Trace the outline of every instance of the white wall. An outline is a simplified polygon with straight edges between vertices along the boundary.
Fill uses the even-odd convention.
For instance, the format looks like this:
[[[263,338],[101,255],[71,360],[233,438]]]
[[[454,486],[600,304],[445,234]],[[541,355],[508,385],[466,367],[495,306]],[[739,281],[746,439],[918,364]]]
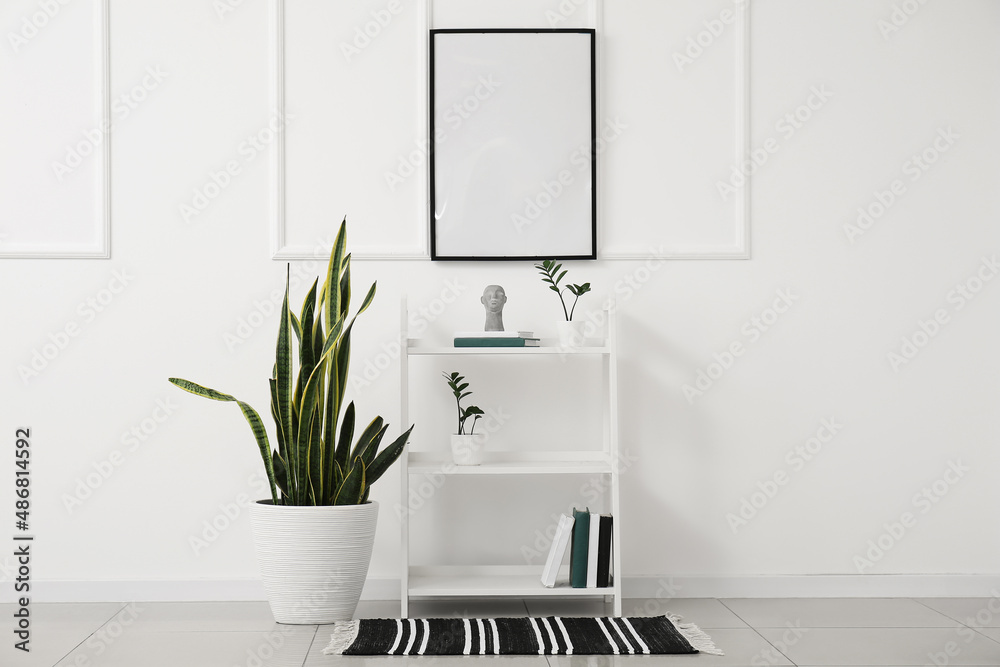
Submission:
[[[754,0],[751,12],[751,145],[779,145],[752,179],[752,260],[671,261],[648,272],[641,261],[573,262],[570,275],[597,286],[580,308],[593,308],[616,291],[621,305],[621,438],[637,462],[623,477],[623,568],[630,578],[831,575],[997,575],[997,468],[1000,280],[985,281],[972,301],[956,297],[955,287],[991,273],[1000,244],[997,150],[1000,145],[1000,4],[983,0],[919,3],[884,0]],[[238,410],[184,395],[165,381],[176,374],[228,391],[264,409],[276,319],[272,315],[239,346],[226,341],[282,281],[285,266],[270,259],[267,156],[246,157],[238,147],[269,120],[267,5],[248,0],[221,17],[208,1],[112,2],[112,95],[128,90],[148,65],[170,74],[113,134],[113,254],[110,260],[5,260],[0,263],[0,309],[3,313],[0,432],[10,454],[16,426],[32,427],[36,579],[55,597],[204,595],[168,582],[237,580],[232,596],[246,595],[255,572],[246,513],[197,555],[188,540],[243,494],[260,497],[259,456]],[[478,293],[487,282],[503,283],[510,297],[506,321],[551,334],[557,306],[527,263],[478,264],[360,261],[353,267],[357,286],[379,279],[378,300],[355,331],[355,377],[393,352],[401,294],[425,309],[456,283],[462,298],[428,324],[427,336],[479,324]],[[380,141],[381,124],[352,111],[350,150],[328,150],[345,179],[314,220],[330,227],[345,214],[358,225],[387,215],[417,230],[425,219],[419,188],[389,194],[382,175],[411,144]],[[671,201],[654,187],[628,189],[668,163],[697,162],[695,153],[638,151],[650,138],[641,130],[622,138],[620,155],[648,155],[630,162],[610,155],[601,225],[634,224],[633,210],[646,212],[639,231],[655,238],[671,220]],[[518,495],[539,494],[539,501],[511,500],[523,513],[495,519],[512,561],[552,513],[584,500],[575,486],[541,490],[533,479]],[[420,132],[418,41],[402,22],[364,52],[416,81],[394,113],[414,133]],[[646,106],[619,111],[648,119],[650,107],[677,103],[659,77],[676,78],[672,54],[685,48],[684,40],[660,44],[645,68],[604,71],[612,86],[645,91]],[[383,505],[371,577],[393,579],[398,568],[398,475],[394,470],[372,493]],[[399,428],[397,363],[354,389],[360,415],[380,414]],[[429,366],[413,388],[428,392],[426,413],[413,414],[415,439],[442,436],[451,422],[438,367]],[[178,211],[229,160],[241,160],[242,172],[203,212],[186,222]],[[789,480],[735,535],[727,516],[781,471]],[[70,322],[82,329],[38,375],[22,379],[18,369]],[[894,368],[888,357],[940,309],[947,321],[911,361]],[[897,178],[899,193],[886,213],[851,243],[844,229]],[[688,400],[683,390],[735,341],[746,349],[701,396]],[[484,560],[491,552],[445,548],[436,541],[459,538],[460,525],[437,522],[417,551]],[[786,454],[815,435],[826,419],[843,426],[801,470]],[[607,0],[604,16],[619,29],[642,27],[644,1]],[[117,450],[120,466],[70,512],[63,501]],[[855,562],[906,511],[915,520],[869,568]],[[932,146],[941,131],[957,137],[919,179],[906,162]],[[793,304],[756,340],[747,334],[780,293],[794,294]],[[831,94],[793,134],[782,121],[818,89]],[[955,461],[965,472],[933,504],[914,496],[941,479]],[[344,106],[363,110],[379,80],[339,88]],[[478,376],[482,403],[504,404],[516,386]],[[695,36],[730,3],[701,3],[683,35]],[[117,273],[126,272],[129,284],[99,313],[88,308]],[[890,21],[896,4],[919,9],[896,30],[883,37],[878,22]],[[138,443],[125,434],[134,428],[151,430],[159,401],[171,414]],[[441,2],[435,21],[463,21],[465,8]],[[540,25],[552,2],[518,3]],[[483,508],[510,501],[511,492],[491,485]],[[520,430],[533,417],[514,400],[510,409]],[[688,85],[710,91],[733,82],[709,77]],[[573,411],[566,399],[554,396],[551,409]],[[2,478],[10,485],[12,456],[5,455]],[[917,578],[904,593],[929,594]],[[31,48],[60,50],[59,42],[38,41]],[[453,487],[441,498],[469,498]],[[87,590],[64,583],[101,581]],[[730,165],[722,162],[716,180],[727,178]],[[688,21],[692,4],[677,9]],[[350,38],[351,25],[332,39]]]

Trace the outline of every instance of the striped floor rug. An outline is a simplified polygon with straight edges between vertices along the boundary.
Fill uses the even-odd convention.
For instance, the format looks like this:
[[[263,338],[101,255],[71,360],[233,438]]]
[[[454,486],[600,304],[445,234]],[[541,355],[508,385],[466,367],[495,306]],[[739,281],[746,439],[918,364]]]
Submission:
[[[677,616],[572,618],[551,617],[474,619],[452,618],[410,619],[365,619],[335,623],[330,643],[322,652],[329,655],[628,655],[705,653],[723,655],[696,625],[681,623]]]

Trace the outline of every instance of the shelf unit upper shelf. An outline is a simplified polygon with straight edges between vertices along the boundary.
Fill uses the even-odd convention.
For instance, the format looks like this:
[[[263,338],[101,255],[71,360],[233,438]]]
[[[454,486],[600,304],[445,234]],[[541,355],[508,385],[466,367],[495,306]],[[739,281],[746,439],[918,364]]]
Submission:
[[[456,347],[444,345],[430,344],[418,339],[408,339],[408,354],[415,356],[425,355],[430,356],[455,355],[495,355],[499,354],[510,355],[606,355],[611,353],[611,349],[607,345],[572,348],[563,347],[552,341],[545,343],[538,347]]]

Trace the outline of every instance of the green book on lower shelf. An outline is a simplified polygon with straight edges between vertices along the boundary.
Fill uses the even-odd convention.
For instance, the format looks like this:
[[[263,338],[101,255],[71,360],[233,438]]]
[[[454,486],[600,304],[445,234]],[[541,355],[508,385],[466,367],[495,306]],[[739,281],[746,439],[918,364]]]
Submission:
[[[589,509],[580,512],[574,508],[573,512],[574,520],[571,539],[570,572],[570,583],[573,588],[587,588],[587,572],[589,541],[590,519]]]
[[[463,337],[456,337],[454,340],[454,347],[538,347],[540,341],[536,338],[530,338],[514,337],[502,338],[498,337],[494,338],[488,337],[479,338]]]

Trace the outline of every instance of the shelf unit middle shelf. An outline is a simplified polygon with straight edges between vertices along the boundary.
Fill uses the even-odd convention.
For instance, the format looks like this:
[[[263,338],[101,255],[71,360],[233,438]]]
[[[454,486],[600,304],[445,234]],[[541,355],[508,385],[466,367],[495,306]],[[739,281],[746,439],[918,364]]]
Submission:
[[[570,453],[560,453],[566,456],[556,459],[532,458],[522,458],[511,452],[512,456],[503,456],[504,452],[493,452],[485,454],[487,458],[480,466],[456,465],[445,455],[423,452],[410,452],[407,471],[410,475],[433,474],[456,475],[526,475],[609,474],[613,472],[611,463],[605,458],[598,459],[575,457]]]

